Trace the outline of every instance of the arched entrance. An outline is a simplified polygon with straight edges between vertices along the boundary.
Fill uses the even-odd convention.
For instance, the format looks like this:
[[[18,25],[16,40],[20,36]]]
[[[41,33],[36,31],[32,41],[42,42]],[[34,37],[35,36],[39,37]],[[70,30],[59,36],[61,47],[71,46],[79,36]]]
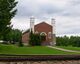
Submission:
[[[40,34],[42,43],[42,45],[46,45],[46,38],[47,34],[45,32],[41,32]]]

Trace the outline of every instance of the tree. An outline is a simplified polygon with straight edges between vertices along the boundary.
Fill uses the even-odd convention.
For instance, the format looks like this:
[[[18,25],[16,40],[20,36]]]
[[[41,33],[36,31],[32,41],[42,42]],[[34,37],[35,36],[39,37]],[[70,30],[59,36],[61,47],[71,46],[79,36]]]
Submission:
[[[29,45],[32,45],[33,47],[34,43],[33,44],[34,40],[34,35],[32,29],[30,33],[29,36],[30,34],[29,39]]]
[[[66,36],[62,37],[58,37],[56,38],[57,40],[57,44],[55,45],[60,46],[69,46],[80,47],[80,36],[70,36],[70,38]]]
[[[20,31],[21,30],[16,29],[12,30],[10,34],[12,36],[9,38],[13,38],[11,39],[14,43],[17,42],[21,42],[22,38],[22,32]]]
[[[55,38],[57,39],[57,41],[56,45],[59,46],[68,46],[69,44],[69,37],[65,36],[63,37],[59,37]]]
[[[33,42],[36,46],[40,46],[41,44],[41,40],[42,42],[40,34],[34,34],[34,42]]]
[[[72,44],[72,46],[79,47],[80,47],[80,37],[78,36],[73,37],[73,35],[70,39],[70,40]]]
[[[40,34],[36,33],[38,34],[36,34],[31,31],[30,33],[29,40],[29,45],[34,46],[40,46],[42,41]]]
[[[17,9],[14,9],[16,5],[18,2],[15,2],[15,0],[0,0],[0,39],[3,35],[3,39],[4,38],[6,34],[10,31],[11,25],[10,27],[11,22],[10,22],[13,17],[15,16]]]
[[[23,46],[22,43],[22,32],[20,30],[16,29],[12,29],[5,37],[5,41],[6,41],[12,44],[18,44],[19,46]]]
[[[18,42],[18,46],[23,46],[22,41],[22,32],[20,30],[16,29],[13,31],[13,40],[14,44],[16,42]]]

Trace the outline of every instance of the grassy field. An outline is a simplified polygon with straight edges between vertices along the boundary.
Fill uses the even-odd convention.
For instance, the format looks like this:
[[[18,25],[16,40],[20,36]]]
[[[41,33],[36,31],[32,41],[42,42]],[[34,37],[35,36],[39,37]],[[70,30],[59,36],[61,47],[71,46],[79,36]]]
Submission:
[[[68,46],[59,46],[57,47],[62,48],[70,50],[80,51],[80,47],[76,47]]]
[[[78,54],[76,53],[65,52],[58,50],[54,50],[56,49],[49,48],[45,46],[40,46],[26,47],[20,47],[12,45],[6,45],[0,44],[0,54],[14,54],[18,55],[16,54],[20,55],[24,54],[22,55],[36,55],[34,54],[38,55],[42,55],[40,54],[47,55],[56,55],[59,54],[57,55],[64,54]]]

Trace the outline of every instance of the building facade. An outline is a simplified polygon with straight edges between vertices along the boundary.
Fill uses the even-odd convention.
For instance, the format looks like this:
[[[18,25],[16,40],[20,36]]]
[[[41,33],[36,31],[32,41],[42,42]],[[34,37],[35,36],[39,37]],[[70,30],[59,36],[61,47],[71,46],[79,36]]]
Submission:
[[[55,26],[54,21],[54,19],[51,19],[51,25],[45,22],[42,22],[36,25],[34,25],[34,18],[30,18],[30,31],[25,32],[22,36],[22,42],[26,45],[28,45],[29,41],[29,34],[31,31],[32,28],[33,33],[39,33],[40,35],[44,35],[45,36],[44,39],[41,44],[44,45],[55,45],[56,43],[55,29],[54,26],[55,28],[54,24]]]

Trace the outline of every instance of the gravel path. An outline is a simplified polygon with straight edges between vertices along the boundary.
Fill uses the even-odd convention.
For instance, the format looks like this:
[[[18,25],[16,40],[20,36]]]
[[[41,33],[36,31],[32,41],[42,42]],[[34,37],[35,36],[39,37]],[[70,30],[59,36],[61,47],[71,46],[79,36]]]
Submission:
[[[51,46],[47,46],[47,47],[59,50],[67,52],[76,52],[80,53],[80,51],[77,51],[69,50],[61,48]]]

